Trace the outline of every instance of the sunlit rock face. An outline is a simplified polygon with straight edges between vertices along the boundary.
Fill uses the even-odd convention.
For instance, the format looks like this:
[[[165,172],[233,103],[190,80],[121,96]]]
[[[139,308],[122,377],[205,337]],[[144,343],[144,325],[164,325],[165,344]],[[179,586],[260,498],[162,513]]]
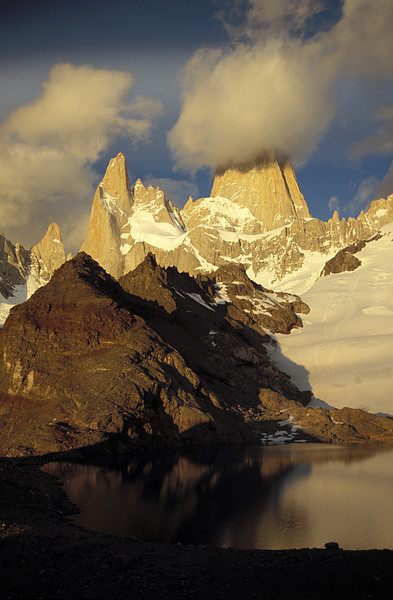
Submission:
[[[123,269],[123,260],[121,252],[121,233],[127,222],[133,203],[131,187],[129,181],[124,154],[112,159],[109,164],[103,180],[99,185],[94,196],[87,237],[81,249],[98,261],[106,270],[116,277],[121,276]]]
[[[80,249],[90,255],[113,276],[118,278],[143,261],[149,250],[154,244],[149,243],[149,239],[170,237],[175,238],[184,231],[176,211],[166,199],[163,192],[150,186],[146,189],[139,179],[131,189],[127,171],[126,160],[123,154],[119,153],[115,158],[111,159],[104,177],[98,187],[94,197],[87,237]]]
[[[303,219],[310,218],[310,214],[304,198],[299,189],[293,169],[289,162],[266,156],[250,163],[219,168],[216,172],[210,197],[200,199],[195,201],[189,200],[182,211],[182,218],[188,230],[201,225],[248,235],[255,235],[279,228],[287,224],[291,224],[297,218]]]
[[[37,244],[33,246],[30,253],[31,265],[30,269],[32,276],[44,282],[48,282],[56,269],[60,267],[64,262],[66,258],[59,227],[56,223],[51,223],[43,239]]]
[[[146,187],[138,179],[132,189],[129,183],[124,155],[120,154],[112,160],[94,198],[88,235],[81,249],[92,255],[108,272],[117,278],[134,268],[152,251],[161,266],[176,266],[179,270],[194,274],[212,272],[228,262],[244,266],[251,279],[265,286],[302,293],[312,281],[301,281],[301,270],[307,270],[307,279],[317,279],[325,263],[341,249],[375,234],[381,226],[393,220],[393,196],[373,202],[368,211],[359,215],[358,219],[340,220],[337,211],[327,223],[312,217],[299,189],[292,165],[286,160],[267,155],[246,165],[232,165],[217,170],[210,197],[194,200],[190,198],[181,211],[175,208],[160,188]],[[314,269],[310,275],[310,263]]]
[[[211,194],[211,198],[221,197],[228,198],[237,205],[250,211],[259,223],[262,231],[267,231],[275,229],[291,222],[296,218],[310,218],[309,209],[299,188],[292,166],[288,161],[266,156],[248,164],[217,169]]]

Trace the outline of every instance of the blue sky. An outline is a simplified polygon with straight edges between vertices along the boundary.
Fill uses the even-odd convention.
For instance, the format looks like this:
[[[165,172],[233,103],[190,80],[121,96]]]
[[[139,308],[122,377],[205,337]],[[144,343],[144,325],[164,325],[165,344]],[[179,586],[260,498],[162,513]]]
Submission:
[[[337,207],[341,216],[356,216],[374,196],[393,193],[393,171],[388,172],[393,159],[393,0],[182,0],[114,0],[110,3],[99,0],[4,2],[0,24],[0,232],[28,247],[40,239],[51,219],[59,222],[68,249],[77,250],[84,237],[94,189],[102,177],[110,158],[121,151],[126,155],[131,181],[139,177],[146,183],[158,184],[180,207],[190,194],[199,198],[209,194],[216,163],[248,159],[273,147],[291,156],[299,183],[313,216],[327,220]]]

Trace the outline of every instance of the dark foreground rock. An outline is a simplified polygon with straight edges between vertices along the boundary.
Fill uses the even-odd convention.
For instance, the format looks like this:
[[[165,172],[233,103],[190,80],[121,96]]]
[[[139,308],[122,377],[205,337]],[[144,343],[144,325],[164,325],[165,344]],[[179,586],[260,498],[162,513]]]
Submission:
[[[288,598],[318,600],[342,599],[357,600],[373,598],[379,600],[390,599],[393,582],[393,550],[343,551],[326,539],[328,548],[272,551],[246,551],[205,547],[156,544],[124,539],[88,531],[68,522],[66,516],[75,510],[53,478],[40,470],[38,463],[16,459],[0,459],[0,510],[1,514],[0,535],[0,597],[6,599],[113,599],[135,598],[136,600],[162,598],[182,599],[187,598],[214,600],[218,598],[233,600],[254,598],[279,600]]]
[[[373,416],[361,411],[327,411],[305,408],[311,397],[310,392],[302,392],[269,359],[264,346],[270,339],[264,326],[285,332],[302,323],[294,311],[307,309],[296,296],[274,294],[252,284],[242,269],[220,269],[215,278],[192,277],[173,268],[162,269],[151,256],[118,283],[85,253],[80,254],[57,269],[49,284],[38,289],[28,301],[13,308],[0,334],[0,456],[29,456],[107,444],[110,451],[116,446],[119,452],[129,452],[136,448],[178,445],[256,442],[281,430],[291,435],[295,424],[301,428],[302,438],[308,441],[393,441],[393,419]]]
[[[235,318],[230,315],[225,302],[215,300],[214,282],[159,268],[151,256],[122,282],[124,288],[86,254],[82,253],[58,269],[48,285],[39,289],[29,300],[13,309],[0,333],[0,425],[3,435],[0,444],[0,452],[8,456],[45,453],[92,445],[116,438],[126,450],[146,445],[232,443],[257,440],[261,429],[264,399],[272,394],[306,404],[310,397],[309,393],[301,392],[268,359],[264,345],[269,337],[251,317]]]

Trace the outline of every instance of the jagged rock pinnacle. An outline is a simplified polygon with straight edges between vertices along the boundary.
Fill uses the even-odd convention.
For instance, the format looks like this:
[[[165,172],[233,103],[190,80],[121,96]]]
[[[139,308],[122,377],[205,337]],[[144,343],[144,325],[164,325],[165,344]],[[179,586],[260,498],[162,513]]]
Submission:
[[[128,210],[129,208],[132,196],[131,187],[128,176],[126,160],[124,154],[119,153],[116,157],[111,159],[108,166],[104,177],[100,185],[105,193],[116,199],[117,206],[123,210]]]
[[[337,210],[335,210],[331,218],[330,220],[329,218],[329,223],[334,223],[338,224],[340,222],[339,215]]]
[[[51,223],[48,228],[46,233],[42,240],[31,248],[31,269],[33,277],[40,278],[47,282],[58,267],[65,262],[66,258],[65,252],[61,237],[59,226],[55,223]]]
[[[229,199],[244,208],[248,208],[252,215],[261,222],[263,229],[267,231],[277,228],[292,221],[296,218],[310,218],[309,209],[300,190],[291,164],[286,159],[278,159],[270,155],[258,159],[246,164],[231,165],[217,169],[211,193],[211,197],[221,196]]]
[[[191,196],[181,212],[167,200],[163,191],[148,184],[146,188],[139,179],[130,187],[124,155],[120,153],[110,161],[107,171],[95,194],[87,237],[81,249],[89,254],[115,278],[124,275],[141,263],[149,251],[155,254],[158,264],[165,267],[176,265],[180,270],[190,273],[210,272],[227,261],[241,263],[256,281],[280,281],[287,273],[299,270],[304,262],[304,251],[319,252],[326,255],[361,239],[367,239],[383,225],[393,220],[393,196],[372,203],[369,210],[357,219],[340,220],[336,212],[328,223],[312,218],[298,185],[292,166],[287,159],[270,154],[246,164],[233,164],[217,170],[211,197],[192,200]],[[271,237],[260,235],[275,230]]]
[[[126,224],[133,205],[133,196],[127,172],[126,158],[120,152],[116,157],[111,159],[103,179],[99,185],[94,196],[87,237],[80,249],[87,253],[100,263],[106,270],[116,277],[120,276],[123,271],[123,262],[120,248],[121,244],[121,233]]]

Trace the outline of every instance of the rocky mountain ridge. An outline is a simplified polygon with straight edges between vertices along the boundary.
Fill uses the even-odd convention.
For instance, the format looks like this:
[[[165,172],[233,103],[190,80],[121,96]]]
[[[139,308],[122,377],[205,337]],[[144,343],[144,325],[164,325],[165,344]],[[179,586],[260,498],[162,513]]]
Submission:
[[[173,269],[166,272],[150,257],[123,281],[126,290],[85,253],[80,253],[57,270],[48,284],[38,289],[29,300],[13,308],[0,334],[1,355],[0,378],[3,441],[8,453],[53,451],[101,442],[111,435],[119,437],[126,445],[224,442],[256,439],[256,430],[251,417],[260,403],[259,394],[290,397],[306,403],[310,395],[300,393],[290,380],[269,363],[262,345],[254,342],[267,336],[250,317],[249,326],[227,315],[226,303],[216,298],[213,281],[196,280]],[[30,427],[26,432],[24,414],[28,410]],[[140,292],[148,281],[145,294]]]
[[[285,289],[285,281],[291,274],[296,275],[309,260],[315,262],[315,280],[325,263],[343,248],[375,234],[381,226],[393,220],[393,195],[373,202],[366,213],[361,212],[357,219],[339,220],[337,211],[327,223],[312,217],[297,184],[291,164],[271,158],[260,160],[251,165],[218,170],[214,182],[211,197],[194,201],[190,198],[182,210],[176,209],[158,188],[146,187],[138,180],[132,189],[128,181],[125,157],[121,154],[112,160],[94,198],[88,236],[81,247],[117,278],[136,267],[152,251],[161,266],[176,266],[180,270],[193,274],[214,271],[217,267],[230,263],[243,265],[251,279],[270,288]],[[122,191],[111,182],[123,179]],[[113,196],[106,191],[116,188]]]
[[[10,456],[36,454],[102,445],[125,451],[137,447],[186,444],[233,443],[277,439],[277,435],[293,439],[335,441],[393,440],[393,420],[350,409],[335,411],[306,408],[311,396],[309,392],[300,392],[287,376],[271,363],[264,346],[271,339],[260,325],[256,299],[267,302],[264,310],[281,330],[301,325],[294,313],[292,323],[287,322],[288,312],[306,308],[294,297],[281,297],[279,302],[250,281],[245,273],[221,271],[215,278],[201,277],[195,279],[174,269],[162,269],[150,254],[139,267],[117,282],[85,253],[80,253],[56,270],[49,283],[39,289],[25,302],[13,308],[0,333],[0,398],[1,454]],[[235,285],[234,291],[254,290],[247,310],[223,297],[223,285]]]
[[[4,300],[0,305],[0,323],[4,321],[10,309],[13,305],[24,301],[39,287],[46,284],[50,279],[54,272],[66,259],[65,252],[59,228],[56,223],[51,223],[43,239],[28,251],[19,243],[14,244],[6,239],[4,235],[0,233],[0,299]]]
[[[148,231],[150,236],[157,235],[156,229],[162,235],[170,235],[183,234],[184,230],[178,215],[178,211],[167,201],[163,192],[150,186],[146,189],[139,179],[131,189],[124,155],[120,154],[115,158],[111,159],[104,178],[98,187],[94,197],[87,237],[80,250],[87,253],[100,263],[107,271],[117,278],[125,274],[143,260],[147,253],[137,243],[130,256],[130,239],[137,240],[140,229]]]
[[[326,410],[307,412],[303,394],[269,359],[264,348],[271,334],[286,334],[302,325],[299,314],[310,310],[299,297],[276,289],[307,290],[322,275],[358,267],[357,253],[384,223],[393,221],[393,195],[375,202],[358,219],[340,220],[336,212],[328,224],[310,217],[290,165],[275,160],[218,173],[213,188],[218,195],[223,189],[228,196],[189,201],[181,212],[174,207],[159,188],[145,187],[139,179],[131,188],[123,154],[112,159],[94,198],[88,235],[83,247],[100,265],[83,253],[51,274],[66,260],[58,227],[52,223],[44,239],[29,252],[4,240],[3,288],[16,305],[41,286],[30,300],[12,310],[0,336],[3,361],[0,371],[0,385],[5,426],[15,430],[14,415],[20,427],[20,441],[12,440],[5,451],[13,453],[63,447],[102,442],[108,435],[125,436],[126,444],[208,442],[260,439],[277,433],[278,420],[290,441],[300,429],[307,439],[357,441],[367,439],[390,439],[390,422],[349,408],[337,414]],[[261,188],[271,185],[271,195],[282,207],[282,226],[266,231],[269,221],[261,222],[257,198]],[[22,417],[32,410],[38,419],[31,432],[23,433]],[[366,306],[368,315],[382,308]],[[239,402],[238,389],[249,398]],[[248,195],[247,180],[255,187]],[[3,318],[12,304],[6,302]]]
[[[141,263],[149,252],[153,253],[161,266],[175,266],[180,270],[191,274],[210,273],[227,263],[242,265],[252,280],[270,289],[303,293],[319,276],[326,262],[345,247],[371,237],[385,224],[393,221],[393,195],[372,202],[366,213],[362,211],[357,219],[340,220],[336,211],[328,223],[311,217],[306,203],[299,189],[293,169],[289,163],[271,156],[262,158],[249,165],[239,165],[217,170],[210,198],[190,199],[182,210],[177,209],[159,188],[145,187],[139,179],[131,187],[124,155],[120,153],[110,161],[105,175],[94,196],[88,233],[81,249],[90,255],[117,279]],[[0,277],[0,291],[4,298],[2,322],[6,316],[11,305],[26,299],[36,287],[47,282],[53,272],[66,258],[57,224],[51,224],[43,240],[28,252],[19,244],[13,244],[1,236]],[[300,283],[302,270],[307,270],[309,279]],[[310,264],[315,268],[310,277]]]

